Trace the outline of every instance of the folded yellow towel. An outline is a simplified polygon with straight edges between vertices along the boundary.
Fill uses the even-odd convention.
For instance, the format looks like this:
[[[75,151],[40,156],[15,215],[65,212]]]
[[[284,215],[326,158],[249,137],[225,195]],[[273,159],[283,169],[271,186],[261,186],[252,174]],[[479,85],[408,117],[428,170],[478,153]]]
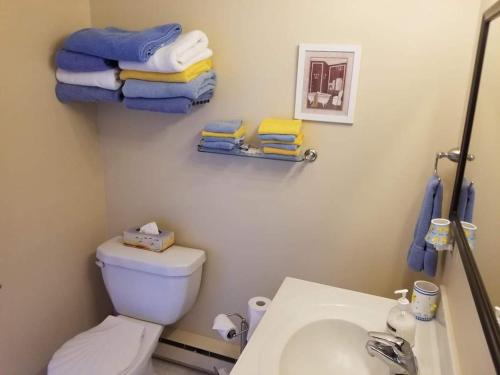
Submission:
[[[269,118],[263,120],[260,125],[258,129],[258,134],[274,134],[295,135],[299,135],[301,131],[302,120],[281,119]]]
[[[265,153],[270,154],[275,154],[291,156],[297,156],[300,154],[300,150],[286,150],[277,148],[267,147],[263,147],[262,151]]]
[[[261,143],[264,144],[277,144],[294,145],[298,145],[298,146],[302,145],[303,141],[303,133],[301,133],[296,137],[295,141],[291,142],[278,141],[270,140],[261,140]]]
[[[203,73],[209,71],[212,67],[212,59],[206,59],[192,65],[182,72],[172,73],[167,73],[149,72],[133,70],[122,70],[120,73],[120,80],[135,79],[147,81],[168,82],[174,82],[183,83],[191,81]]]
[[[209,137],[230,138],[239,138],[245,135],[245,130],[246,130],[244,126],[239,127],[235,132],[231,133],[220,133],[216,132],[202,131],[201,134],[202,137]]]

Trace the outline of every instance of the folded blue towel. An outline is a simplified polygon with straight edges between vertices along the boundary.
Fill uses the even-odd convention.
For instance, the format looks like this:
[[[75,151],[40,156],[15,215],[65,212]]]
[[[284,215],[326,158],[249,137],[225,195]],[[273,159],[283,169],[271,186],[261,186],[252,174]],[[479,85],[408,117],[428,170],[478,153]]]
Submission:
[[[229,137],[202,137],[201,140],[205,142],[227,142],[235,144],[240,144],[244,142],[244,137],[237,138]]]
[[[159,48],[175,41],[175,40],[181,32],[181,24],[173,23],[139,31],[128,31],[111,27],[103,29],[93,28],[88,28],[80,30],[70,35],[64,42],[64,49],[101,57],[113,60],[122,60],[144,62]]]
[[[259,134],[259,138],[263,140],[269,140],[283,142],[293,142],[296,140],[296,136],[294,135],[271,134]]]
[[[430,276],[435,276],[437,264],[437,252],[433,246],[425,241],[425,237],[428,231],[432,219],[440,217],[442,204],[443,188],[441,183],[438,177],[432,176],[428,183],[424,194],[424,198],[419,217],[415,229],[413,241],[408,252],[407,261],[409,267],[415,271],[423,271]]]
[[[118,66],[118,62],[116,61],[110,60],[95,56],[93,56],[76,52],[68,51],[62,49],[56,52],[56,67],[69,71],[78,72],[87,72],[102,71],[112,69]]]
[[[472,223],[473,218],[473,214],[475,199],[475,189],[474,184],[470,182],[464,177],[460,192],[459,198],[458,213],[460,220]]]
[[[146,81],[133,79],[127,79],[122,89],[125,97],[154,98],[186,97],[192,99],[196,99],[205,93],[215,88],[216,82],[216,76],[213,70],[200,75],[195,79],[186,83],[173,83]]]
[[[213,149],[231,150],[234,149],[236,145],[234,143],[228,142],[204,142],[202,141],[201,143],[203,147]]]
[[[267,144],[262,144],[262,146],[267,147],[269,147],[281,149],[294,151],[298,149],[300,147],[297,145],[289,144],[271,143],[265,143]]]
[[[161,99],[134,98],[130,98],[124,97],[124,103],[127,108],[141,110],[157,112],[170,113],[190,113],[192,110],[193,101],[190,99],[182,97]]]
[[[57,83],[55,90],[58,100],[64,103],[69,102],[98,102],[102,101],[109,102],[120,102],[122,98],[121,90],[109,90],[92,86],[88,86],[74,85],[62,83]]]
[[[242,122],[241,120],[232,120],[228,121],[221,121],[211,122],[205,125],[204,130],[208,132],[223,133],[233,133],[237,131],[241,126]]]

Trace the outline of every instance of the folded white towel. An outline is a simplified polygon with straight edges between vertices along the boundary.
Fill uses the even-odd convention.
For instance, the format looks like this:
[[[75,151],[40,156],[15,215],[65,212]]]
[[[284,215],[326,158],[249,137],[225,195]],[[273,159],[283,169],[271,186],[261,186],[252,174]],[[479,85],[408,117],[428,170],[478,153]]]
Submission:
[[[212,56],[212,51],[208,47],[208,37],[202,31],[196,30],[181,35],[172,43],[159,48],[146,62],[119,61],[120,68],[124,70],[132,70],[156,72],[168,73],[179,72],[183,71],[191,65],[208,58]]]
[[[118,77],[119,73],[118,69],[111,69],[102,71],[90,72],[73,72],[64,70],[60,68],[56,70],[56,77],[58,81],[63,83],[84,86],[92,86],[112,90],[116,90],[120,88],[122,84]]]

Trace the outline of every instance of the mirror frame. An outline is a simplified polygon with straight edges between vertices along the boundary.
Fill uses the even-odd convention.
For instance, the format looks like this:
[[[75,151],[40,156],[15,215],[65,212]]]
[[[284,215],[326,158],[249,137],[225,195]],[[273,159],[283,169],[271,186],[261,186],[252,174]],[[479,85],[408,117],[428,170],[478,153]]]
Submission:
[[[470,91],[463,134],[460,148],[461,152],[458,163],[450,209],[450,220],[452,224],[452,232],[454,236],[456,245],[459,251],[466,275],[484,333],[487,344],[489,348],[496,371],[500,374],[500,328],[497,322],[494,310],[489,298],[471,249],[468,244],[460,222],[458,212],[459,198],[466,165],[478,95],[490,23],[500,16],[500,0],[499,0],[484,12],[482,17]]]

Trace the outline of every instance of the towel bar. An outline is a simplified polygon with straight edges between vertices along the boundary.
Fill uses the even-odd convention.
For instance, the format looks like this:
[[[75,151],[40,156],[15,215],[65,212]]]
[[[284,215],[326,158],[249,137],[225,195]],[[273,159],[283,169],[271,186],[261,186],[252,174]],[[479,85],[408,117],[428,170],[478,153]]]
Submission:
[[[247,144],[244,144],[232,150],[223,150],[207,148],[200,144],[198,144],[197,148],[199,152],[203,152],[237,156],[258,158],[278,160],[297,162],[305,162],[303,161],[312,162],[317,159],[318,155],[317,151],[314,149],[307,149],[303,154],[296,156],[285,156],[272,154],[268,154],[264,153],[261,149]]]

